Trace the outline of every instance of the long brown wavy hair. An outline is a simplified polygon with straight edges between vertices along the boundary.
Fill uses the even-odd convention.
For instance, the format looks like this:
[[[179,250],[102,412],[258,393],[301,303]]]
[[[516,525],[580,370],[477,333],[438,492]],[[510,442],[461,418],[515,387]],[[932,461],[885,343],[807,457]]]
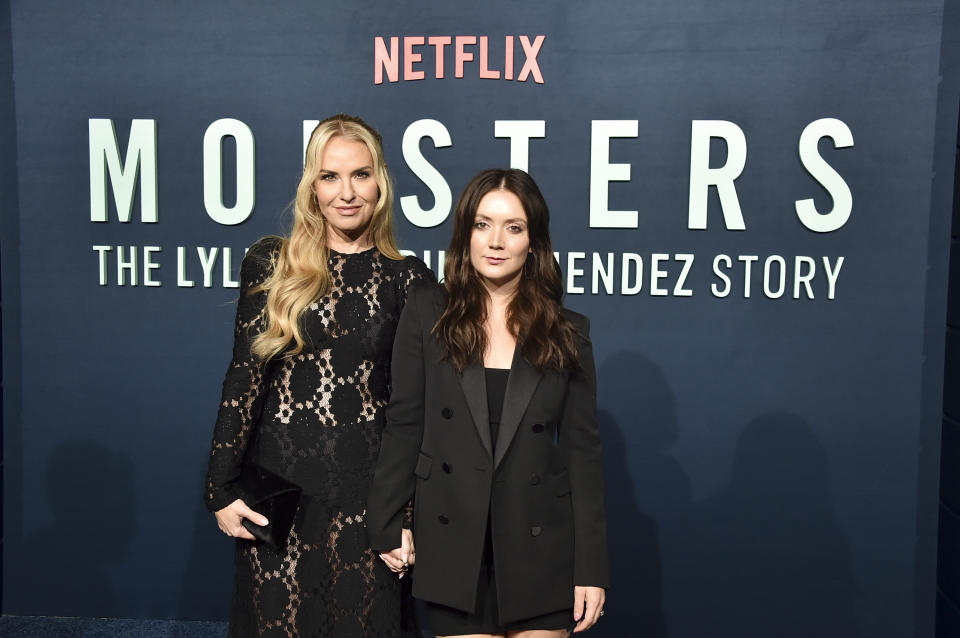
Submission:
[[[402,259],[395,241],[392,224],[393,186],[387,170],[380,134],[360,118],[344,114],[339,114],[321,121],[312,133],[305,154],[305,165],[293,205],[294,221],[289,238],[281,239],[279,250],[273,258],[272,274],[261,285],[250,290],[252,294],[265,290],[267,296],[264,311],[264,330],[253,339],[252,352],[265,361],[282,353],[288,356],[301,352],[306,343],[301,331],[300,320],[307,306],[329,290],[331,279],[327,264],[329,256],[326,224],[314,194],[313,185],[321,170],[323,153],[328,142],[336,136],[363,142],[372,155],[374,177],[379,189],[378,199],[368,229],[370,239],[382,255],[390,259]]]
[[[474,362],[482,361],[488,345],[484,324],[487,318],[488,292],[481,278],[470,262],[470,244],[477,209],[482,198],[493,190],[507,190],[518,197],[526,214],[530,247],[516,291],[507,307],[507,325],[527,361],[540,370],[547,368],[579,370],[576,342],[576,328],[561,314],[563,289],[561,271],[554,257],[549,234],[549,209],[537,185],[526,172],[516,169],[488,169],[475,176],[466,187],[456,204],[453,233],[446,257],[444,270],[445,284],[448,294],[446,306],[433,330],[445,352],[446,358],[459,373]]]

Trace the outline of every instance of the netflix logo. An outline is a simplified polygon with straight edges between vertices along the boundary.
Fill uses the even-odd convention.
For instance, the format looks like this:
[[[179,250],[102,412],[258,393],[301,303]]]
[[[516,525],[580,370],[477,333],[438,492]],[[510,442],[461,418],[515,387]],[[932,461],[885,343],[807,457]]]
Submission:
[[[438,79],[444,79],[446,62],[450,56],[453,60],[455,78],[463,78],[466,73],[475,74],[482,79],[527,81],[531,78],[540,85],[544,82],[537,58],[545,39],[544,34],[532,37],[507,35],[500,41],[491,41],[489,36],[465,36],[408,36],[376,37],[374,41],[374,83],[378,85],[384,83],[384,78],[391,83],[402,81],[422,80],[429,76]],[[502,69],[491,63],[492,59],[503,60]],[[490,46],[497,47],[502,42],[502,56]],[[520,56],[524,59],[517,72],[517,66]],[[432,66],[424,57],[434,57]]]

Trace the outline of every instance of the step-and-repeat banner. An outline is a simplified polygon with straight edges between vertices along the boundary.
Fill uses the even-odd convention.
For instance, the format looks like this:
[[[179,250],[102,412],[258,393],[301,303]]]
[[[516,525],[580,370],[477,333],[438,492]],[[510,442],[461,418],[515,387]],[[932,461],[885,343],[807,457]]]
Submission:
[[[338,111],[359,114],[381,130],[398,194],[395,215],[400,245],[440,273],[451,228],[451,205],[470,177],[484,167],[513,165],[530,171],[551,205],[553,241],[564,274],[567,306],[590,315],[596,354],[614,584],[598,636],[906,636],[932,612],[936,489],[940,350],[925,351],[944,305],[947,208],[934,205],[934,173],[949,175],[953,165],[935,159],[943,2],[862,2],[444,2],[432,6],[385,2],[75,3],[13,2],[5,89],[16,115],[3,123],[9,187],[3,192],[4,614],[224,619],[231,591],[231,545],[202,506],[201,491],[222,376],[229,359],[240,259],[257,237],[287,230],[306,137],[316,121]]]

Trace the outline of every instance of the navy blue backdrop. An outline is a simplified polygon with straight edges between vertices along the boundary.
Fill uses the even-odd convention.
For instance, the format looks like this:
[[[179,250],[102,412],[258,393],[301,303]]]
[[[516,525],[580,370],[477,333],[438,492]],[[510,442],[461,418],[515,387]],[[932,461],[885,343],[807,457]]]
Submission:
[[[450,232],[449,201],[480,168],[513,164],[529,169],[551,204],[553,241],[567,280],[567,305],[591,316],[597,357],[614,586],[597,636],[932,636],[937,466],[949,196],[934,174],[951,175],[953,158],[936,143],[956,136],[955,76],[940,79],[943,1],[785,2],[446,2],[414,9],[391,2],[189,3],[12,2],[3,89],[16,109],[2,121],[2,271],[4,410],[4,614],[225,618],[230,593],[231,548],[201,504],[201,487],[221,378],[229,357],[238,265],[246,245],[287,227],[308,122],[341,111],[359,114],[382,130],[399,197],[395,212],[400,243],[437,269]]]

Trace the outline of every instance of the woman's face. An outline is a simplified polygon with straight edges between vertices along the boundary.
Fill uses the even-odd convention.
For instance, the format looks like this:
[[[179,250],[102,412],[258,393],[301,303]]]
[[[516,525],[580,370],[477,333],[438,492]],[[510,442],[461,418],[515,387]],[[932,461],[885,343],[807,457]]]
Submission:
[[[520,200],[514,193],[502,189],[488,192],[480,201],[474,219],[470,243],[470,263],[490,290],[505,286],[515,286],[522,274],[522,269],[530,250],[527,217]]]
[[[320,171],[313,185],[320,211],[328,226],[327,245],[335,249],[345,244],[353,244],[365,237],[379,196],[379,189],[374,176],[373,158],[366,144],[358,140],[337,136],[328,141],[322,153]]]

